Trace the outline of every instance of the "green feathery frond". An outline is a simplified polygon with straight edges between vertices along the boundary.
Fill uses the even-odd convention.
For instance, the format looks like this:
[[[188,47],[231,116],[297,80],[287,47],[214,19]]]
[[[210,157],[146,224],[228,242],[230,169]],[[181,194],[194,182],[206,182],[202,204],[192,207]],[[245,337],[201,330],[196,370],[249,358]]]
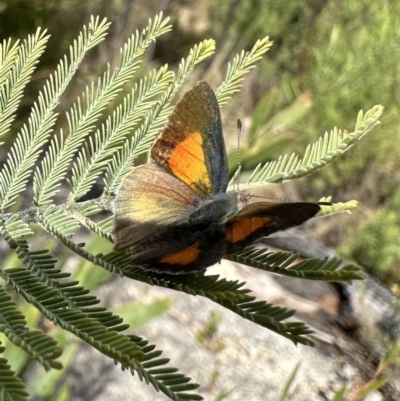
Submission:
[[[125,142],[122,148],[114,155],[112,160],[110,164],[108,165],[105,176],[106,185],[106,189],[108,193],[115,193],[117,190],[123,179],[131,170],[133,166],[134,157],[132,157],[133,139],[132,138]]]
[[[163,366],[170,361],[166,358],[159,358],[163,351],[155,351],[155,346],[149,345],[146,341],[133,336],[126,337],[118,333],[127,329],[128,325],[123,323],[120,317],[109,312],[104,308],[97,306],[100,301],[77,283],[73,281],[58,282],[57,280],[69,278],[71,274],[55,269],[55,260],[44,250],[34,252],[25,252],[23,259],[36,262],[38,268],[34,271],[42,270],[42,274],[33,275],[26,269],[8,269],[0,274],[6,280],[7,284],[17,289],[27,301],[32,303],[48,318],[59,324],[65,329],[75,334],[79,331],[81,338],[107,355],[120,362],[123,368],[136,371],[140,379],[152,384],[157,391],[161,391],[172,399],[177,401],[189,399],[196,400],[203,399],[198,394],[186,393],[199,387],[197,383],[188,383],[191,379],[178,372],[176,368]],[[108,256],[108,262],[115,265],[122,254],[114,252]],[[12,244],[18,255],[22,256],[17,244]],[[0,318],[2,310],[1,306],[8,308],[7,303],[3,302],[0,306]],[[45,275],[48,288],[41,284]],[[51,353],[47,349],[48,358],[52,357],[55,351]],[[30,347],[17,344],[25,349]],[[21,326],[21,318],[17,321]],[[129,354],[133,360],[128,359]],[[15,232],[23,231],[15,229]],[[107,348],[108,354],[104,352]]]
[[[78,103],[73,105],[71,112],[66,114],[69,125],[69,135],[65,141],[62,130],[59,138],[54,136],[39,168],[34,173],[34,203],[39,206],[47,203],[53,195],[57,192],[60,185],[59,181],[63,179],[73,155],[77,150],[86,136],[94,126],[97,119],[112,98],[105,87],[99,82],[99,90],[95,91],[92,84],[91,90],[86,86],[86,91],[82,96],[82,101],[78,98]],[[56,76],[60,81],[68,75],[69,79],[64,82],[63,87],[67,85],[88,51],[104,39],[110,24],[105,18],[100,22],[92,16],[88,27],[84,26],[78,38],[70,48],[69,61],[65,55],[56,72]],[[103,84],[108,80],[108,70],[103,76]]]
[[[269,252],[265,249],[258,249],[250,246],[249,248],[240,253],[226,257],[226,259],[260,269],[266,271],[292,277],[312,280],[333,281],[346,281],[366,278],[360,267],[353,264],[349,264],[345,265],[342,260],[334,257],[328,260],[323,259],[311,258],[298,262],[299,254],[290,252]]]
[[[217,99],[220,106],[225,105],[234,93],[240,91],[241,83],[243,80],[245,75],[253,68],[255,68],[255,63],[262,58],[263,55],[269,50],[273,43],[269,41],[269,37],[268,36],[256,42],[250,52],[245,52],[242,50],[241,54],[236,55],[232,63],[228,63],[228,66],[225,79],[216,92]]]
[[[167,65],[157,71],[149,74],[149,76],[141,80],[139,84],[135,84],[131,93],[124,98],[123,102],[113,113],[95,134],[95,140],[94,144],[89,138],[91,149],[87,152],[82,150],[77,157],[85,157],[89,152],[92,156],[89,164],[77,162],[74,172],[78,176],[83,177],[83,182],[76,188],[82,188],[74,193],[76,197],[83,195],[90,189],[94,181],[110,162],[112,157],[122,146],[134,126],[141,120],[148,110],[156,104],[155,97],[164,91],[171,82],[174,75],[167,70]]]
[[[130,118],[138,119],[137,115],[131,116],[125,115],[126,121],[122,119],[118,114],[108,120],[105,127],[96,132],[94,139],[89,138],[89,145],[80,150],[73,168],[71,183],[72,189],[71,199],[77,200],[86,194],[90,189],[96,179],[110,162],[114,154],[122,144],[128,132]],[[147,34],[141,34],[137,31],[124,46],[121,51],[120,60],[119,64],[112,76],[110,78],[108,70],[103,79],[103,83],[98,85],[98,93],[103,94],[109,93],[106,102],[102,101],[104,108],[118,93],[122,85],[133,77],[142,61],[141,57],[147,48],[152,44],[156,37],[161,35],[170,30],[170,25],[167,25],[169,18],[162,20],[162,13],[153,20],[149,20],[149,26],[143,31]],[[165,68],[160,70],[160,74],[159,78],[161,82],[170,78]],[[78,120],[82,113],[79,111],[74,118]],[[90,103],[88,108],[93,106]],[[74,146],[74,150],[78,149]]]
[[[71,48],[70,55],[71,59],[69,64],[66,57],[59,63],[55,72],[47,81],[43,89],[39,94],[38,100],[34,105],[29,119],[28,126],[24,125],[15,142],[10,152],[8,160],[0,174],[0,210],[3,210],[13,204],[18,194],[25,189],[25,185],[32,169],[42,150],[42,146],[46,143],[55,123],[57,115],[54,110],[57,105],[62,94],[75,73],[86,52],[104,37],[107,24],[101,23],[99,26],[99,31],[93,36],[84,29],[85,34],[81,34],[74,47]]]
[[[320,137],[318,141],[308,146],[302,159],[297,155],[293,153],[290,157],[287,155],[281,157],[276,161],[266,163],[264,166],[259,165],[248,180],[241,188],[246,189],[262,186],[271,183],[277,183],[301,177],[321,168],[351,148],[354,144],[379,123],[378,119],[381,115],[383,110],[382,106],[375,106],[364,114],[360,110],[357,120],[354,132],[341,131],[336,128],[329,133],[325,133],[324,138]]]
[[[59,234],[69,239],[81,226],[73,219],[62,209],[57,209],[55,206],[51,205],[43,212],[43,216],[47,223],[51,226],[57,227]]]
[[[26,300],[34,305],[48,318],[75,335],[79,332],[82,339],[121,364],[124,369],[130,369],[132,373],[137,372],[140,379],[152,384],[158,391],[162,391],[172,399],[177,401],[186,399],[201,400],[200,395],[187,393],[198,387],[196,383],[188,383],[191,379],[177,372],[177,369],[170,367],[162,367],[170,361],[166,358],[159,358],[163,351],[156,351],[154,346],[150,345],[145,341],[134,336],[126,336],[119,333],[129,328],[127,324],[122,324],[122,319],[103,308],[97,306],[100,300],[89,294],[89,291],[73,282],[58,283],[57,287],[62,291],[63,295],[59,297],[54,293],[54,289],[45,288],[28,270],[21,268],[17,269],[8,269],[0,274],[10,285],[17,289]],[[60,278],[64,279],[68,273],[63,273],[54,268],[54,264],[50,260],[46,266],[42,266],[53,282]],[[46,258],[46,252],[41,251],[36,253],[42,260]],[[56,354],[56,350],[52,353],[48,350],[49,358]]]
[[[111,266],[107,260],[99,256],[95,256],[85,251],[81,246],[77,245],[68,239],[78,230],[80,226],[78,222],[77,215],[87,220],[80,223],[86,226],[105,238],[112,241],[110,233],[112,230],[112,217],[108,218],[97,224],[84,217],[101,211],[101,208],[95,205],[89,201],[79,204],[79,214],[68,211],[63,207],[49,206],[46,210],[42,212],[42,222],[47,231],[54,234],[59,241],[86,259],[110,271],[122,274],[120,267],[125,266],[131,257],[118,253],[120,259]],[[27,244],[22,241],[34,234],[27,224],[23,222],[15,215],[11,215],[10,219],[0,226],[0,232],[9,243],[10,247],[16,251],[20,259],[29,267],[32,262],[27,255]],[[27,219],[32,221],[33,217],[28,215],[33,212],[29,209]],[[47,277],[42,277],[42,282],[49,284]],[[38,270],[33,263],[33,270],[37,272]],[[91,221],[91,225],[87,223]]]
[[[104,210],[110,210],[102,206],[101,201],[101,197],[99,202],[98,199],[82,202],[76,203],[74,206],[79,213],[80,215],[85,216],[85,217],[94,215]]]
[[[89,219],[75,212],[71,216],[78,221],[80,221],[82,226],[83,226],[89,229],[96,234],[112,243],[113,241],[113,237],[111,233],[112,231],[113,220],[112,217],[105,219],[109,221],[108,226],[110,227],[107,232],[103,228],[101,222],[100,223],[96,223]]]
[[[98,223],[97,224],[98,229],[105,233],[111,233],[113,229],[114,220],[113,216],[109,216]]]
[[[167,117],[173,109],[169,105],[172,98],[182,84],[187,75],[193,70],[194,66],[214,52],[215,48],[215,40],[203,40],[200,44],[193,47],[186,59],[182,60],[179,66],[177,75],[173,83],[164,93],[156,106],[150,111],[141,125],[135,132],[130,140],[126,142],[114,157],[112,162],[108,168],[106,173],[107,181],[107,191],[111,193],[115,191],[121,183],[123,178],[131,169],[135,158],[141,154],[147,151],[155,136],[164,124]]]
[[[123,324],[123,319],[109,311],[106,308],[97,306],[101,302],[96,297],[90,294],[88,289],[78,285],[78,281],[66,281],[70,278],[71,274],[67,272],[63,272],[55,268],[56,260],[45,249],[33,252],[26,252],[26,259],[30,258],[30,263],[36,263],[36,270],[29,269],[43,283],[42,277],[46,277],[48,289],[53,291],[53,298],[57,297],[60,300],[65,300],[67,308],[80,310],[85,316],[98,322],[108,328],[112,328],[113,331],[122,331],[127,329],[129,325]],[[7,270],[4,275],[7,280]]]
[[[97,213],[102,210],[111,210],[108,206],[105,209],[104,205],[104,201],[109,202],[110,198],[107,196],[103,196],[99,198],[97,203],[90,202],[76,203],[76,210],[71,215],[71,217],[80,222],[84,226],[95,233],[99,236],[104,238],[112,243],[114,241],[113,237],[111,233],[113,229],[113,225],[114,221],[113,216],[109,216],[97,223],[87,217]],[[98,210],[96,210],[93,206],[97,204]]]
[[[27,326],[26,320],[22,314],[17,308],[16,304],[12,299],[11,295],[6,292],[4,288],[0,287],[0,330],[12,343],[21,348],[33,359],[40,363],[47,371],[52,368],[57,369],[61,369],[62,365],[54,359],[60,356],[62,351],[57,345],[56,341],[51,337],[39,330],[30,331]]]
[[[0,399],[3,401],[28,401],[29,394],[26,390],[25,384],[16,374],[11,368],[8,364],[6,359],[0,357]],[[0,353],[3,353],[5,349],[4,347],[0,345]]]
[[[76,68],[70,68],[68,71],[65,64],[61,62],[58,66],[56,72],[48,80],[42,92],[39,93],[38,102],[35,102],[29,119],[28,126],[24,125],[15,142],[11,150],[6,164],[0,173],[0,209],[3,210],[13,204],[18,194],[24,189],[31,170],[40,154],[42,145],[46,142],[56,119],[56,115],[54,110],[58,103],[60,97],[71,78]]]
[[[87,217],[90,216],[95,215],[105,210],[111,210],[111,203],[108,195],[105,194],[96,200],[92,200],[75,204],[68,208],[62,207],[56,207],[50,206],[45,212],[46,220],[50,227],[61,227],[60,235],[67,240],[80,226],[83,226],[95,233],[113,243],[112,231],[113,221],[112,215],[97,224]],[[70,227],[68,231],[63,230],[63,227]]]
[[[5,240],[8,241],[12,250],[16,245],[22,246],[25,250],[26,246],[26,239],[33,236],[33,232],[27,223],[25,223],[20,219],[18,215],[11,215],[10,218],[0,221],[0,232]]]
[[[30,254],[26,239],[34,235],[33,233],[28,225],[19,219],[18,216],[13,216],[8,220],[0,225],[0,232],[9,246],[17,255],[19,259],[23,262],[25,266],[40,278],[42,282],[51,287],[55,287],[52,282],[43,271],[42,266],[42,262],[47,263],[47,261],[39,260],[33,260],[31,252]],[[56,289],[59,296],[60,294],[57,288]]]
[[[5,280],[8,285],[16,289],[21,296],[28,302],[34,306],[45,316],[56,324],[80,338],[97,349],[104,354],[118,361],[122,364],[135,369],[140,365],[136,359],[141,356],[142,352],[126,336],[119,334],[119,324],[115,327],[107,327],[96,320],[87,316],[81,311],[77,309],[68,308],[68,301],[64,298],[56,296],[56,290],[45,286],[28,270],[23,267],[18,268],[8,269],[0,272],[0,276]]]
[[[34,274],[41,283],[45,283],[49,290],[53,290],[53,296],[66,301],[66,306],[71,309],[78,309],[88,317],[97,321],[106,327],[111,328],[115,331],[121,331],[126,330],[129,326],[122,323],[122,319],[118,316],[106,310],[106,308],[95,306],[101,302],[94,296],[89,294],[89,290],[81,286],[75,281],[66,281],[71,277],[71,273],[58,270],[55,266],[57,261],[47,250],[41,250],[30,252],[25,248],[23,256],[20,247],[19,250],[17,240],[13,245],[19,257],[24,256],[24,261],[31,274]],[[121,259],[121,255],[114,255],[114,258],[109,257],[113,264],[118,264]],[[7,279],[7,270],[3,276]]]
[[[14,120],[16,111],[18,107],[23,94],[24,89],[30,80],[40,57],[43,53],[50,35],[46,35],[46,30],[41,31],[39,27],[34,35],[29,35],[27,39],[21,45],[17,42],[10,48],[11,42],[3,41],[0,51],[0,137],[9,132],[11,125]],[[3,191],[0,186],[0,200]]]
[[[80,203],[74,204],[75,207],[67,210],[69,217],[77,221],[83,226],[112,243],[113,241],[113,237],[111,233],[113,228],[113,216],[110,216],[97,223],[93,222],[93,221],[87,217],[93,215],[105,210],[110,211],[111,209],[111,199],[106,191],[102,196],[93,202],[94,201],[88,201]]]
[[[325,205],[323,204],[320,205],[321,209],[317,215],[316,217],[323,217],[343,212],[350,213],[351,208],[352,209],[357,208],[358,204],[358,202],[354,200],[350,200],[352,201],[333,203]],[[319,200],[319,203],[330,203],[331,201],[331,197],[324,197]]]
[[[51,215],[56,212],[56,218],[58,219],[60,213],[65,213],[59,210],[54,210],[54,212],[52,207],[52,211],[48,213],[40,213],[37,217],[37,223],[46,231],[58,239],[58,241],[74,252],[92,263],[104,268],[109,271],[117,274],[122,275],[121,267],[125,265],[129,259],[128,256],[122,258],[119,264],[113,264],[109,263],[104,257],[96,256],[86,251],[79,245],[70,240],[65,236],[62,233],[58,228],[57,224],[54,224],[54,221],[51,220]],[[71,217],[67,213],[66,216],[61,217],[63,220]]]
[[[141,349],[144,354],[143,356],[138,358],[141,363],[143,369],[137,371],[140,380],[152,384],[157,391],[160,391],[167,395],[170,399],[177,401],[191,400],[195,401],[204,399],[200,395],[186,392],[192,391],[200,386],[196,383],[189,383],[190,378],[178,372],[178,369],[164,366],[170,361],[166,358],[159,358],[163,351],[156,351],[154,345],[149,345],[147,341],[137,336],[130,335],[131,340]]]
[[[18,39],[12,46],[12,41],[11,38],[7,40],[4,39],[2,43],[0,43],[0,89],[6,83],[7,79],[7,75],[9,74],[15,63],[15,61],[18,56],[19,48],[20,48]]]
[[[303,323],[299,322],[281,322],[292,316],[295,311],[275,306],[264,301],[259,301],[249,294],[251,290],[243,288],[244,284],[237,281],[231,281],[224,279],[220,279],[218,275],[206,276],[199,274],[173,275],[145,273],[139,268],[124,269],[124,275],[133,279],[166,288],[168,288],[187,293],[191,295],[199,295],[207,298],[234,312],[243,318],[258,324],[287,338],[295,343],[299,343],[312,346],[313,342],[307,337],[311,333],[310,329]]]

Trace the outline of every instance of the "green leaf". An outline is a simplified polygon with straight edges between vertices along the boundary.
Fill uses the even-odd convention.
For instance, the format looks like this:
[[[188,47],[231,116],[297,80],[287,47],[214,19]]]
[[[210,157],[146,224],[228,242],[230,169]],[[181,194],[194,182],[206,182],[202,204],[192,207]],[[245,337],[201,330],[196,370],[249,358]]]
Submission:
[[[264,301],[257,301],[254,296],[249,295],[250,290],[243,288],[244,284],[237,281],[231,281],[224,279],[220,279],[218,275],[187,274],[183,275],[178,275],[156,274],[148,272],[145,273],[142,269],[132,267],[124,269],[124,275],[133,279],[145,282],[149,284],[172,289],[194,295],[199,295],[207,298],[219,304],[244,318],[271,330],[289,339],[295,343],[301,343],[307,345],[313,345],[313,341],[307,337],[313,332],[303,323],[299,322],[282,322],[295,314],[295,311],[275,306]]]
[[[281,394],[279,398],[279,401],[285,401],[285,399],[290,399],[289,391],[295,380],[298,372],[301,366],[301,362],[298,362],[293,369],[291,373],[287,379],[281,392]]]
[[[235,56],[232,63],[228,63],[227,71],[224,82],[219,87],[216,92],[217,99],[220,106],[224,105],[234,93],[239,91],[245,75],[249,73],[251,69],[255,68],[255,63],[260,60],[265,53],[269,50],[272,45],[268,37],[268,36],[260,40],[257,40],[250,52],[241,51],[241,53]]]
[[[278,183],[292,179],[299,178],[319,169],[332,161],[352,147],[355,143],[375,127],[379,123],[378,119],[382,113],[383,109],[382,106],[375,106],[364,115],[362,111],[359,113],[356,124],[355,131],[351,133],[339,130],[336,128],[329,133],[325,133],[324,137],[320,137],[318,141],[308,146],[302,159],[294,153],[291,156],[285,155],[276,161],[266,163],[264,166],[259,165],[254,171],[246,184],[242,185],[242,189],[247,189],[266,185],[272,183]]]
[[[23,381],[18,377],[17,377],[15,372],[13,372],[8,364],[8,361],[4,358],[0,358],[0,396],[1,400],[8,401],[28,401],[29,394],[26,390]],[[4,352],[4,347],[0,346],[0,353]]]
[[[84,148],[80,150],[73,168],[71,183],[72,189],[72,197],[75,201],[85,195],[90,189],[96,179],[109,164],[114,154],[122,144],[127,134],[127,129],[131,123],[131,119],[137,118],[137,114],[130,115],[127,111],[121,120],[117,114],[114,119],[109,119],[105,126],[94,134],[94,139],[90,137]],[[86,108],[92,116],[94,106],[98,108],[92,118],[98,118],[98,113],[106,107],[116,96],[126,82],[131,79],[141,63],[141,57],[147,48],[152,44],[156,37],[168,32],[171,26],[167,25],[169,19],[163,19],[161,12],[153,21],[149,19],[149,24],[145,31],[145,35],[137,32],[130,38],[121,51],[119,65],[111,76],[109,70],[104,74],[103,78],[99,83],[93,100],[89,101]],[[76,107],[70,114],[75,118],[71,118],[71,130],[74,131],[79,124],[73,121],[80,121],[80,116],[84,122],[87,117]],[[140,105],[137,101],[129,112],[139,112],[134,108]],[[74,150],[78,149],[74,144]]]
[[[335,257],[327,260],[314,258],[308,258],[300,262],[294,263],[298,258],[299,254],[288,252],[268,252],[264,249],[258,249],[254,247],[250,247],[239,254],[232,255],[226,258],[226,259],[263,270],[287,276],[312,280],[335,281],[345,281],[357,279],[364,279],[365,275],[360,267],[353,264],[349,264],[345,265],[341,259]]]
[[[344,401],[346,392],[346,386],[343,386],[342,388],[335,392],[335,394],[331,401]]]
[[[12,205],[20,192],[24,190],[31,170],[41,151],[41,147],[45,142],[51,127],[54,123],[54,108],[58,102],[53,97],[53,86],[48,83],[44,93],[40,92],[38,101],[34,105],[27,125],[23,126],[8,154],[8,158],[0,172],[0,212]],[[15,111],[22,96],[23,91],[36,67],[39,58],[44,51],[49,36],[45,36],[46,31],[38,29],[35,35],[29,35],[27,40],[21,46],[12,68],[7,76],[9,84],[1,86],[0,96],[0,135],[6,134],[14,118],[13,114]],[[55,101],[49,105],[50,99]]]

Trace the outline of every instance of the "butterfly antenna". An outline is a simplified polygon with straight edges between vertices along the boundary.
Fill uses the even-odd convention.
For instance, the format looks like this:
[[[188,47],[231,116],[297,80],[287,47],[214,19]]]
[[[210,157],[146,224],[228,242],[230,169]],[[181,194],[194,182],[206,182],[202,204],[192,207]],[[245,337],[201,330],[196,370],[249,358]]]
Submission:
[[[241,133],[242,123],[240,119],[238,119],[237,122],[237,136],[238,140],[237,153],[237,166],[238,164],[237,173],[237,191],[239,191],[240,180],[241,162],[240,145],[240,141]]]

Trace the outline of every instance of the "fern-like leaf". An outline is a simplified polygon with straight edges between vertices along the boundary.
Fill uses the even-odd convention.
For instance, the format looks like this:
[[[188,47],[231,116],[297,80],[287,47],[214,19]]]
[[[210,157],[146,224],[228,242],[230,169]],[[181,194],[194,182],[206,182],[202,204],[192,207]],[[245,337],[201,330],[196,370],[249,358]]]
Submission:
[[[7,76],[11,71],[15,63],[16,58],[18,57],[18,53],[20,48],[18,39],[13,45],[11,39],[4,40],[0,45],[0,89],[5,84],[7,80]]]
[[[242,186],[243,189],[247,189],[265,185],[269,183],[277,183],[301,177],[321,168],[335,159],[349,149],[361,138],[380,122],[378,120],[383,110],[382,106],[376,106],[364,114],[360,111],[354,132],[350,133],[336,129],[326,134],[313,144],[308,146],[302,159],[294,153],[290,156],[286,155],[280,158],[276,161],[266,163],[264,166],[259,165],[252,174],[247,183]]]
[[[120,119],[117,115],[115,120],[108,119],[108,126],[97,132],[94,139],[89,138],[89,144],[79,152],[76,163],[74,164],[71,182],[72,190],[71,199],[76,200],[85,195],[90,189],[93,183],[96,179],[108,165],[114,154],[122,144],[123,140],[127,134],[126,127],[129,127],[129,123]],[[115,97],[119,91],[121,86],[130,79],[138,68],[141,62],[140,57],[153,42],[156,37],[163,34],[169,30],[168,19],[162,20],[162,13],[153,20],[149,20],[149,25],[145,31],[146,35],[140,34],[136,32],[122,49],[119,64],[114,73],[110,78],[107,73],[103,79],[102,88],[97,91],[102,94],[109,92],[111,96]],[[125,125],[124,129],[120,129],[121,125]],[[104,106],[105,107],[110,100],[108,99]],[[118,125],[112,125],[111,121]],[[166,72],[164,68],[160,71]],[[129,120],[128,115],[125,119]]]
[[[32,273],[40,277],[41,281],[50,286],[54,287],[52,282],[43,271],[41,268],[41,263],[44,260],[34,260],[31,253],[30,253],[26,239],[34,234],[27,224],[16,218],[18,216],[14,216],[11,219],[0,226],[0,232],[8,244],[10,248],[14,250],[18,257]],[[57,295],[60,295],[60,291],[56,288]],[[47,261],[43,262],[47,264]]]
[[[34,105],[29,119],[28,126],[24,126],[18,136],[10,152],[8,160],[0,174],[0,210],[3,210],[13,204],[18,194],[24,189],[31,170],[40,154],[42,150],[42,146],[47,140],[55,123],[56,119],[55,107],[58,105],[60,97],[65,90],[87,50],[100,39],[94,34],[92,43],[88,44],[79,54],[75,51],[78,47],[72,48],[71,53],[71,61],[70,65],[65,57],[59,64],[55,72],[47,81],[43,89],[39,94],[38,101]],[[91,36],[89,33],[87,36],[89,43]],[[42,37],[41,41],[45,41]]]
[[[1,54],[0,67],[0,137],[8,132],[15,117],[15,113],[22,97],[23,92],[33,73],[40,57],[44,51],[47,42],[49,38],[45,31],[38,29],[34,35],[29,35],[27,40],[20,45],[16,42],[10,49],[10,41],[3,43],[0,50]],[[3,193],[0,185],[0,200]]]
[[[344,281],[358,279],[364,279],[365,275],[360,267],[352,264],[345,265],[339,258],[332,258],[328,260],[322,260],[315,258],[311,258],[295,263],[300,254],[288,252],[268,252],[264,249],[259,249],[251,247],[238,254],[232,255],[226,258],[226,259],[263,270],[292,277],[312,280],[335,281]]]
[[[49,85],[44,93],[40,93],[38,103],[35,103],[29,121],[29,126],[24,126],[18,135],[8,155],[8,159],[0,172],[0,212],[13,204],[15,199],[20,192],[24,190],[29,173],[37,158],[41,148],[49,131],[53,121],[50,110],[46,108],[53,94]],[[27,41],[22,45],[14,67],[10,72],[7,84],[3,86],[2,90],[0,115],[5,112],[7,116],[15,110],[16,106],[40,56],[43,52],[49,36],[45,36],[45,32],[38,30],[35,35],[29,36]],[[4,121],[5,126],[10,126],[12,119]],[[52,103],[52,107],[55,108],[55,103]]]
[[[320,205],[321,209],[317,215],[316,217],[323,217],[339,213],[345,212],[350,213],[350,210],[355,208],[358,206],[358,202],[354,200],[349,201],[345,202],[331,203],[331,198],[332,197],[324,197],[319,200]],[[323,204],[325,203],[329,203],[331,204]]]
[[[0,331],[13,343],[24,350],[30,357],[38,362],[47,370],[52,368],[61,369],[62,365],[54,359],[61,355],[61,350],[57,345],[56,341],[39,330],[29,331],[25,319],[21,312],[17,308],[17,306],[8,293],[0,286]]]
[[[73,106],[73,111],[72,116],[67,115],[68,121],[70,125],[70,134],[66,141],[62,131],[59,137],[55,136],[52,140],[39,169],[36,170],[34,177],[34,202],[39,206],[48,202],[52,196],[56,193],[59,186],[59,181],[64,178],[67,169],[74,153],[87,135],[94,126],[96,120],[111,99],[110,99],[106,90],[104,94],[100,91],[94,92],[93,87],[91,91],[87,88],[82,102],[87,108],[83,111],[81,107],[81,101]],[[97,44],[104,39],[110,23],[107,23],[105,19],[100,22],[92,17],[88,27],[84,26],[83,30],[70,48],[70,56],[68,61],[66,55],[61,62],[55,76],[61,81],[65,76],[70,78],[62,83],[66,87],[73,72],[75,72],[87,52]]]
[[[145,282],[149,284],[172,289],[194,295],[199,295],[207,298],[221,305],[248,320],[258,324],[283,336],[289,339],[295,343],[299,343],[307,345],[313,345],[313,342],[307,336],[311,334],[310,330],[303,322],[281,322],[292,316],[295,311],[275,306],[264,301],[259,301],[249,294],[250,290],[243,288],[244,284],[237,281],[231,281],[224,279],[219,279],[219,275],[205,276],[200,274],[174,275],[161,275],[145,273],[139,268],[130,268],[124,270],[124,275],[133,279]]]
[[[129,260],[128,256],[125,256],[121,262],[122,265],[108,263],[106,259],[100,256],[96,256],[86,251],[80,246],[76,244],[65,236],[62,233],[58,228],[57,225],[53,225],[52,221],[49,219],[49,215],[45,213],[41,213],[38,217],[38,224],[45,230],[57,238],[59,242],[60,242],[80,256],[89,261],[110,271],[111,272],[116,273],[122,276],[121,266],[124,266]],[[59,211],[56,212],[58,215]]]
[[[123,107],[117,109],[118,117],[118,124],[116,124],[116,129],[121,129],[121,139],[125,139],[131,128],[135,126],[140,120],[151,108],[155,106],[156,102],[153,98],[158,95],[164,92],[171,83],[173,79],[173,73],[167,70],[167,66],[165,66],[156,73],[151,74],[143,80],[140,81],[139,85],[135,85],[132,95],[125,98]],[[112,157],[114,158],[107,168],[105,180],[106,188],[107,192],[111,193],[116,190],[109,178],[115,176],[115,169],[119,163],[120,152]]]
[[[256,42],[250,52],[242,52],[234,57],[232,63],[228,63],[228,66],[224,82],[219,87],[216,92],[217,99],[220,106],[226,104],[227,102],[234,93],[239,91],[245,75],[253,68],[255,68],[255,63],[269,50],[272,45],[268,37],[266,37]]]
[[[76,175],[81,176],[83,180],[79,191],[78,189],[74,196],[82,195],[88,191],[99,174],[110,164],[111,158],[122,146],[124,141],[134,126],[139,122],[149,109],[155,105],[156,101],[154,98],[160,93],[167,88],[172,79],[172,73],[168,71],[166,66],[160,69],[157,73],[152,73],[146,78],[140,81],[139,85],[135,85],[131,94],[125,97],[123,102],[107,120],[105,125],[95,133],[95,142],[90,142],[91,149],[79,153],[78,157],[86,157],[87,152],[92,155],[89,164],[78,162],[75,167],[75,171]]]
[[[26,269],[22,267],[20,268],[7,269],[0,272],[0,276],[6,281],[7,285],[11,286],[19,292],[25,300],[33,305],[45,316],[56,324],[72,333],[97,349],[106,355],[134,369],[138,367],[137,358],[142,355],[141,351],[124,336],[118,333],[118,326],[115,331],[103,325],[97,321],[88,317],[81,311],[76,309],[68,308],[68,302],[65,298],[57,297],[54,289],[49,288],[44,285],[32,274]]]
[[[29,394],[26,390],[24,383],[16,374],[11,368],[8,364],[6,359],[0,357],[0,399],[3,401],[28,401]],[[5,349],[4,347],[0,345],[0,353],[3,353]]]
[[[59,279],[65,279],[70,274],[61,272],[55,268],[52,257],[45,251],[38,251],[28,256],[48,263],[41,263],[40,268],[43,272],[59,291],[43,286],[29,271],[23,268],[11,269],[0,272],[0,276],[6,280],[7,284],[17,289],[26,300],[38,308],[45,316],[98,349],[105,354],[120,362],[124,369],[130,369],[132,374],[137,373],[140,379],[152,384],[157,390],[166,394],[172,399],[178,401],[203,399],[198,394],[187,393],[198,387],[196,383],[188,383],[191,379],[177,372],[176,368],[164,367],[170,360],[166,358],[160,358],[162,351],[155,350],[155,346],[149,345],[146,341],[133,336],[125,336],[119,333],[125,330],[130,326],[122,323],[122,319],[98,305],[100,300],[89,294],[88,290],[70,281],[58,282]],[[51,358],[58,354],[57,349],[43,348],[42,343],[34,343],[52,362]],[[21,326],[25,325],[24,319],[15,315],[15,330],[21,331]],[[0,306],[0,318],[3,307],[10,317],[8,302],[2,302]],[[119,252],[108,258],[109,263],[116,263],[117,258],[122,257]],[[2,297],[0,292],[0,300],[5,301]],[[24,348],[22,343],[17,343]],[[34,332],[36,339],[38,334]]]
[[[177,401],[191,400],[195,401],[204,399],[200,395],[188,392],[200,387],[195,383],[189,383],[191,379],[188,377],[178,372],[176,368],[164,366],[170,361],[166,358],[160,358],[162,351],[156,351],[154,345],[149,345],[147,341],[137,336],[131,335],[130,338],[141,349],[144,354],[142,357],[138,357],[143,369],[137,371],[140,379],[152,384],[157,391],[160,391],[167,395],[170,399]],[[130,372],[134,375],[134,370]]]
[[[74,281],[67,281],[71,275],[69,272],[63,272],[55,268],[56,261],[47,250],[40,250],[32,252],[28,251],[27,247],[21,246],[20,241],[13,238],[13,243],[9,239],[10,235],[6,234],[5,236],[10,244],[14,249],[20,259],[22,259],[32,274],[34,274],[38,280],[52,290],[54,296],[63,299],[67,302],[67,307],[71,309],[78,309],[85,314],[85,316],[96,320],[103,325],[116,331],[121,331],[125,330],[130,326],[122,324],[122,319],[118,316],[106,311],[105,307],[93,307],[101,302],[94,296],[89,294],[89,290],[84,288]],[[117,266],[121,259],[121,254],[109,255],[107,259]],[[19,232],[15,230],[12,232]]]

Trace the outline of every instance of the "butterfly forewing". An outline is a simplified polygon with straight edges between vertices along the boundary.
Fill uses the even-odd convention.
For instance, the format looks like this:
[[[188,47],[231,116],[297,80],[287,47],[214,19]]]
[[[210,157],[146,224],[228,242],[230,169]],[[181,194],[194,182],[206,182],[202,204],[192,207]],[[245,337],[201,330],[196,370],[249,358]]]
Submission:
[[[191,91],[187,92],[177,104],[174,110],[169,117],[168,122],[153,146],[151,153],[153,160],[161,165],[169,172],[187,184],[200,196],[204,198],[210,195],[226,191],[229,178],[227,158],[223,137],[219,107],[215,94],[208,84],[200,81]]]

